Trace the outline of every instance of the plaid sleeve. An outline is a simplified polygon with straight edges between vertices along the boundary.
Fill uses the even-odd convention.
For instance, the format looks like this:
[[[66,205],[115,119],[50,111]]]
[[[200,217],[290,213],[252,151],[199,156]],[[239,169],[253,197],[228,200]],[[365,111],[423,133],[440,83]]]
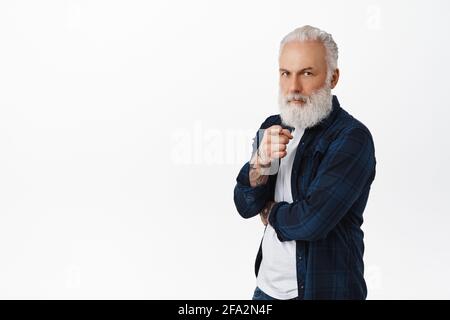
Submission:
[[[269,181],[267,184],[255,187],[251,187],[249,179],[250,164],[248,160],[241,169],[236,179],[236,185],[234,189],[234,202],[237,210],[242,217],[246,218],[250,218],[257,215],[263,208],[269,198],[270,189],[269,188]],[[259,129],[258,131],[253,139],[252,146],[252,157],[259,147],[260,141]],[[260,126],[260,130],[266,128],[270,125],[269,118]]]
[[[293,203],[279,202],[273,207],[269,217],[269,222],[273,227],[281,241],[296,240],[315,241],[326,237],[329,232],[333,229],[348,211],[361,194],[365,187],[374,179],[376,163],[372,138],[369,132],[360,128],[352,128],[343,133],[331,143],[318,168],[317,174],[309,187],[303,200],[297,200]]]
[[[237,183],[234,190],[234,199],[235,205],[240,215],[245,218],[250,218],[258,214],[263,208],[268,198],[268,192],[269,190],[268,183],[264,185],[253,187],[250,186],[249,177],[249,162],[247,162],[242,168],[239,173],[237,179],[236,178]]]

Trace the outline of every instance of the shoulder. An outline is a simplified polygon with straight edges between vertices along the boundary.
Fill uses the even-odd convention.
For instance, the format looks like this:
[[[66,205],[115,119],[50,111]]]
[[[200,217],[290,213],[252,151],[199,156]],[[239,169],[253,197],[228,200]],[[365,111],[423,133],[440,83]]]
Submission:
[[[321,137],[317,144],[317,148],[325,150],[332,154],[345,154],[348,156],[356,156],[360,157],[361,154],[365,154],[371,158],[375,158],[375,147],[372,135],[368,127],[361,121],[353,116],[345,110],[341,108],[337,116]]]
[[[356,136],[362,138],[368,142],[373,142],[373,138],[371,133],[368,127],[361,121],[357,119],[349,113],[346,110],[342,109],[340,115],[332,126],[333,131],[336,137],[343,137]]]

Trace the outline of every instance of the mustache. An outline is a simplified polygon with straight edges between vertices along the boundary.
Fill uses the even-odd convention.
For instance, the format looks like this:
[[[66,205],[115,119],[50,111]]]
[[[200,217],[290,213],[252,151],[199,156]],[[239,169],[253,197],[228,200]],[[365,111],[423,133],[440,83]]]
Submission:
[[[293,100],[297,100],[300,101],[305,102],[309,101],[310,97],[308,96],[297,93],[291,93],[284,96],[285,101],[289,102]]]

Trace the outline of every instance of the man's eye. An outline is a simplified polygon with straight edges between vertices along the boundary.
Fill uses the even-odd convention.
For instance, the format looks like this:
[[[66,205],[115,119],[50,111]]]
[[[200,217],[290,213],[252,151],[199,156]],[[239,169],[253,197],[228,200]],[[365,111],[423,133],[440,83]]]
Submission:
[[[282,71],[281,76],[287,76],[287,72],[283,72]]]
[[[310,76],[313,74],[311,72],[307,71],[306,70],[303,74],[306,76]]]

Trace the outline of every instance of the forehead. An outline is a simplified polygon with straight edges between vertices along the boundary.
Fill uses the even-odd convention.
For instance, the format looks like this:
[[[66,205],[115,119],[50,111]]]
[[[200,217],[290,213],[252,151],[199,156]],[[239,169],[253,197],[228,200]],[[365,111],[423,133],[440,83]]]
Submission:
[[[308,67],[322,68],[326,67],[326,51],[325,47],[322,42],[316,41],[305,41],[301,42],[297,41],[293,41],[285,44],[281,51],[279,60],[280,68],[291,69],[300,69]]]

